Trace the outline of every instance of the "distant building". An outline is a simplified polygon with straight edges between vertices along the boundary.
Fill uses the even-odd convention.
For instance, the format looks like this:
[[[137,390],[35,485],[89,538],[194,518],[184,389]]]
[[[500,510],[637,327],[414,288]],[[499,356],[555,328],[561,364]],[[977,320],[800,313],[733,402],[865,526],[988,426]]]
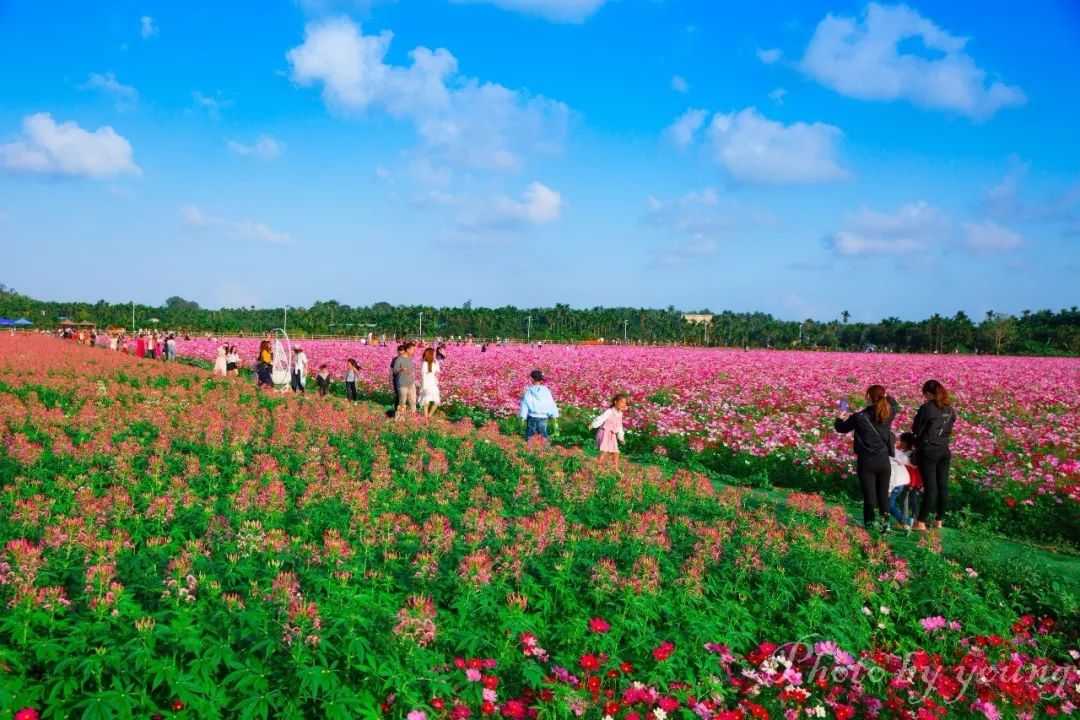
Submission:
[[[686,322],[696,324],[711,324],[712,320],[714,316],[711,314],[683,314],[683,320]]]

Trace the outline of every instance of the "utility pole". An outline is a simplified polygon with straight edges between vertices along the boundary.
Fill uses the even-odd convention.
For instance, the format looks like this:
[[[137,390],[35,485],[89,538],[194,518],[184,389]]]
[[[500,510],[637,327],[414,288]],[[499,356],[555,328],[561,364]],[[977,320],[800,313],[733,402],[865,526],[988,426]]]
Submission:
[[[131,304],[132,312],[132,333],[134,336],[135,330],[135,315],[134,304],[132,300]]]
[[[531,343],[531,314],[527,318],[527,343]]]
[[[628,322],[625,318],[624,321],[624,344],[626,343],[627,339],[627,326]]]

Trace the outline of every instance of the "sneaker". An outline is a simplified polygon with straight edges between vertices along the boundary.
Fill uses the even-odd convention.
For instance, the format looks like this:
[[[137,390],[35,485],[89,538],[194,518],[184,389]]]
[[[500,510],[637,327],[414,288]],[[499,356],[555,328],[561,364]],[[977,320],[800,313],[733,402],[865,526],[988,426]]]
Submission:
[[[906,534],[910,534],[912,532],[913,526],[914,525],[913,521],[910,521],[902,527],[904,528]]]
[[[890,523],[887,517],[881,521],[879,528],[882,535],[888,534],[890,531]]]

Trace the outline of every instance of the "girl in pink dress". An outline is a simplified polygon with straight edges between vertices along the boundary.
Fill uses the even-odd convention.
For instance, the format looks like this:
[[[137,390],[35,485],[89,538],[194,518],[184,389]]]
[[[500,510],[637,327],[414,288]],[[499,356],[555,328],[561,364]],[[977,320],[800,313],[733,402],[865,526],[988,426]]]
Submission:
[[[609,457],[613,459],[615,472],[621,474],[619,467],[619,443],[625,441],[625,435],[623,425],[623,414],[628,406],[628,395],[620,393],[613,398],[611,407],[593,420],[590,427],[597,430],[596,441],[600,454],[598,460],[598,469],[602,468],[605,462],[605,458]]]

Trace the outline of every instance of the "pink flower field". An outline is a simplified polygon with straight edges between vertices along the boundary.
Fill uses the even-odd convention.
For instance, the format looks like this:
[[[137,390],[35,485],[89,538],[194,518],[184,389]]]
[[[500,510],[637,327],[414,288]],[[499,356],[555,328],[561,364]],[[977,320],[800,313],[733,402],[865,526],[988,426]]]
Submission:
[[[695,451],[719,446],[750,455],[779,457],[820,472],[846,474],[853,466],[849,438],[832,432],[831,425],[842,397],[858,408],[867,385],[882,382],[904,407],[893,429],[908,429],[920,401],[922,381],[935,377],[953,392],[960,418],[953,443],[955,475],[978,490],[983,489],[1009,508],[1044,503],[1080,503],[1080,409],[1070,400],[1080,394],[1080,361],[1068,358],[903,355],[547,345],[542,346],[491,346],[485,354],[476,346],[449,346],[441,378],[443,401],[480,408],[499,416],[514,416],[529,370],[544,369],[557,402],[572,416],[599,412],[617,390],[631,395],[628,425],[633,432],[659,436],[682,436]],[[313,372],[325,362],[338,382],[343,378],[346,357],[356,357],[363,371],[363,383],[369,391],[387,390],[393,348],[368,347],[357,342],[323,340],[302,342]],[[180,354],[211,361],[220,342],[211,340],[180,342]],[[258,340],[235,340],[246,362],[255,355]]]

